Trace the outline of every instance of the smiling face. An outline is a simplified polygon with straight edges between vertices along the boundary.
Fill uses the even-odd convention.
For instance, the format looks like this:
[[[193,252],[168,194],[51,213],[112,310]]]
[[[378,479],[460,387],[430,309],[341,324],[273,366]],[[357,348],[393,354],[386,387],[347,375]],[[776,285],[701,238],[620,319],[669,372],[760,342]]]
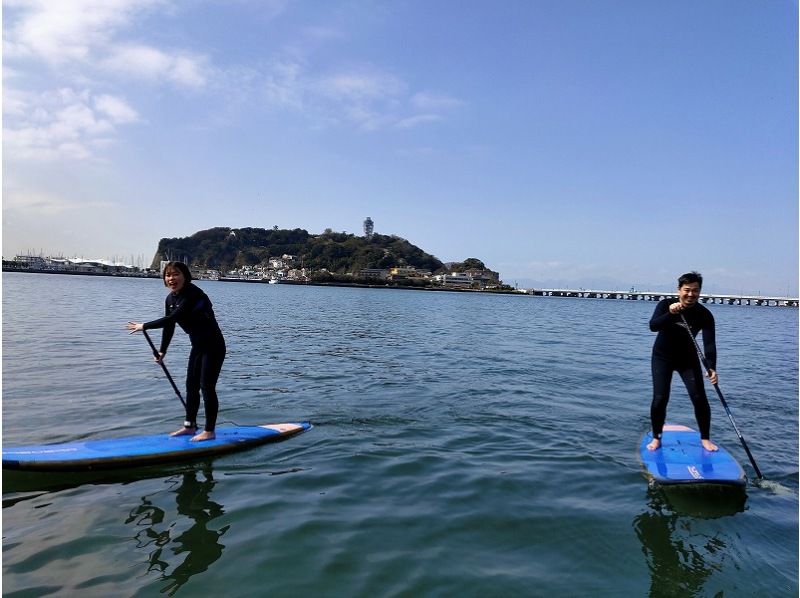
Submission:
[[[696,282],[685,283],[678,288],[678,297],[681,304],[684,308],[693,307],[699,299],[700,291],[700,284]]]
[[[174,293],[178,293],[183,287],[186,281],[183,273],[178,268],[168,267],[164,271],[164,281],[166,286]]]

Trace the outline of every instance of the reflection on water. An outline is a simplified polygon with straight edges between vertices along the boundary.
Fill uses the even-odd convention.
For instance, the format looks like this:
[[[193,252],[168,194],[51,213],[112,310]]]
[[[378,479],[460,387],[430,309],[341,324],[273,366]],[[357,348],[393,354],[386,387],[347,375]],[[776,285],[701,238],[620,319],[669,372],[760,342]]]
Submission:
[[[648,510],[634,517],[633,526],[640,541],[651,574],[650,597],[681,597],[706,595],[704,588],[709,578],[714,572],[723,571],[724,561],[729,557],[727,536],[720,531],[724,526],[706,526],[710,520],[733,515],[743,511],[746,498],[745,490],[733,488],[706,488],[699,490],[686,487],[664,489],[651,487],[648,492]]]
[[[229,529],[229,524],[217,530],[208,528],[211,522],[225,513],[223,506],[210,498],[211,492],[216,484],[209,464],[200,471],[186,471],[182,475],[170,478],[170,492],[174,492],[179,518],[167,518],[165,512],[150,496],[141,497],[141,504],[132,510],[125,522],[139,528],[134,537],[138,549],[149,549],[147,568],[148,573],[157,572],[166,583],[160,591],[171,596],[194,575],[205,571],[220,558],[225,546],[219,540]],[[186,523],[188,528],[179,532]]]

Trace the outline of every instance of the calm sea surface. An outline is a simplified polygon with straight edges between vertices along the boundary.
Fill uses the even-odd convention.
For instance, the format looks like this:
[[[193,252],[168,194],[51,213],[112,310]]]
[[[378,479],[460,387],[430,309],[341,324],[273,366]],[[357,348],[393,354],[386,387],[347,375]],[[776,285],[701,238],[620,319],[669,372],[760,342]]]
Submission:
[[[798,317],[797,309],[712,305],[718,329],[720,386],[768,484],[753,484],[754,472],[711,386],[712,436],[739,458],[751,479],[744,504],[731,506],[724,495],[670,496],[648,488],[635,451],[649,424],[649,356],[654,336],[647,327],[655,303],[409,291],[199,282],[212,299],[228,343],[228,354],[218,388],[221,400],[220,425],[310,420],[316,427],[297,438],[202,462],[101,475],[51,474],[3,477],[3,595],[8,596],[685,596],[796,596],[798,592]],[[166,292],[160,281],[12,273],[2,275],[2,436],[4,444],[31,444],[171,431],[182,423],[182,408],[141,335],[128,335],[123,324],[159,317]],[[695,426],[689,401],[676,377],[668,421]],[[166,363],[181,386],[189,339],[178,331]]]

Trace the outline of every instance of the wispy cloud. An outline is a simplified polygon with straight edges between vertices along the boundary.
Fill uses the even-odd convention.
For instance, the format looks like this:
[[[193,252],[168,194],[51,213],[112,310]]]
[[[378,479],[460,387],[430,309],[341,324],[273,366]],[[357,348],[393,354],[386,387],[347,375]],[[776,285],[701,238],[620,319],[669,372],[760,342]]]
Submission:
[[[315,95],[314,103],[323,106],[331,116],[352,124],[365,131],[373,131],[387,127],[398,120],[406,85],[401,79],[393,74],[371,68],[358,71],[344,71],[320,77],[313,81],[308,89]]]
[[[264,75],[264,96],[267,103],[277,108],[302,110],[305,117],[319,123],[343,125],[350,124],[363,131],[375,131],[393,128],[405,129],[440,121],[450,112],[464,103],[459,100],[443,94],[409,91],[409,85],[402,77],[373,65],[316,73],[311,58],[274,60],[267,68]]]
[[[267,67],[264,77],[264,96],[267,103],[277,107],[293,109],[301,109],[303,105],[303,99],[306,94],[305,88],[307,84],[304,80],[304,65],[296,60],[276,59]]]
[[[318,80],[316,86],[321,95],[334,99],[355,103],[360,103],[391,100],[401,95],[405,89],[405,84],[396,76],[373,69],[369,72],[342,72],[323,77]]]
[[[87,210],[91,211],[112,206],[111,202],[96,201],[92,202],[80,201],[59,195],[41,191],[22,190],[10,185],[4,185],[3,212],[8,213],[18,212],[23,213],[28,217],[35,215],[42,217],[48,217],[57,216],[69,211]]]
[[[441,120],[441,116],[437,114],[422,114],[402,119],[396,122],[394,126],[398,128],[412,128],[422,124]]]
[[[426,111],[447,110],[460,107],[464,105],[463,101],[446,94],[429,91],[422,91],[414,94],[411,98],[411,104],[416,108],[420,110]]]

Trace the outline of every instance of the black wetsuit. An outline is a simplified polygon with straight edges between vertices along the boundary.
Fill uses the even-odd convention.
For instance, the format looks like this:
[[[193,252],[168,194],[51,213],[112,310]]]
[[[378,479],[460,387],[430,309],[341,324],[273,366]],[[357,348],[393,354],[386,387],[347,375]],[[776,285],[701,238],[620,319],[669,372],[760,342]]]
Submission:
[[[677,314],[670,314],[669,305],[675,302],[674,297],[660,300],[650,321],[650,330],[658,333],[652,352],[653,399],[651,407],[652,434],[654,438],[660,438],[663,430],[670,393],[672,373],[677,371],[685,384],[693,405],[697,422],[702,439],[710,439],[710,408],[705,391],[703,378],[704,374],[696,349],[683,324],[681,314],[685,318],[695,338],[702,329],[704,353],[710,368],[716,370],[715,322],[712,314],[706,307],[699,303]]]
[[[225,341],[214,314],[212,303],[205,293],[191,282],[187,282],[177,294],[170,293],[165,300],[165,317],[143,324],[143,330],[163,328],[160,350],[162,354],[166,352],[174,333],[176,323],[190,336],[191,345],[186,382],[186,427],[195,427],[202,392],[206,418],[205,431],[214,432],[218,411],[218,400],[215,388],[226,353]]]

